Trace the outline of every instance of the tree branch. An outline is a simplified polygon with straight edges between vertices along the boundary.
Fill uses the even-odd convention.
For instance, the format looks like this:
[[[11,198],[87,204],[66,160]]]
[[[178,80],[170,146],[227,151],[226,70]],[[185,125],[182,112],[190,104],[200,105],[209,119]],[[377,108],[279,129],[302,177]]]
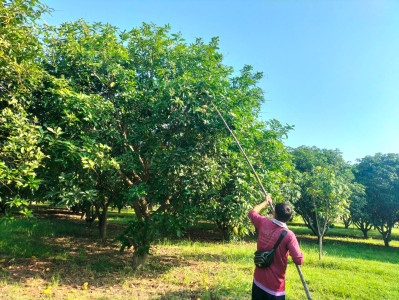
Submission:
[[[122,171],[118,170],[118,173],[123,180],[131,187],[134,186],[134,182],[130,180],[128,176],[125,175]]]
[[[170,204],[170,200],[172,197],[173,196],[168,196],[165,201],[165,202],[161,204],[161,206],[156,210],[156,214],[157,213],[165,211]]]

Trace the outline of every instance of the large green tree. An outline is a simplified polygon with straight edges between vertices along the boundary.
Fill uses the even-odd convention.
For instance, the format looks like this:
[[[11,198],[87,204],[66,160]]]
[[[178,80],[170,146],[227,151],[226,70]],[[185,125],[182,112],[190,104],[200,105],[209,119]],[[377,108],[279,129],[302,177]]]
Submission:
[[[310,173],[306,173],[304,182],[306,187],[305,192],[309,197],[310,202],[312,221],[307,221],[307,225],[314,231],[316,231],[319,243],[319,259],[322,259],[322,242],[331,222],[343,213],[343,211],[347,209],[348,205],[348,201],[350,194],[350,188],[346,182],[344,177],[337,176],[333,170],[319,166],[316,166]]]
[[[37,189],[39,182],[36,176],[36,169],[40,166],[43,155],[39,143],[42,135],[36,118],[28,113],[27,109],[32,101],[32,94],[41,87],[41,81],[43,77],[43,71],[37,59],[42,56],[41,42],[38,37],[42,32],[41,27],[37,22],[42,14],[49,10],[38,1],[31,1],[0,1],[0,8],[0,209],[3,213],[10,208],[18,208],[19,212],[25,214],[29,212],[26,208],[26,200]]]
[[[206,202],[205,192],[211,185],[205,185],[200,179],[220,168],[212,166],[219,163],[220,148],[227,146],[228,133],[215,111],[211,110],[211,100],[223,111],[229,124],[239,124],[247,134],[257,115],[263,95],[257,83],[261,77],[261,73],[255,73],[246,65],[238,75],[233,76],[233,69],[222,64],[222,56],[218,51],[218,40],[213,38],[208,45],[199,39],[192,43],[186,43],[179,34],[171,34],[168,27],[157,27],[151,24],[145,24],[128,32],[123,32],[110,25],[100,24],[88,24],[82,21],[62,25],[49,35],[45,67],[49,74],[57,79],[49,82],[35,109],[41,121],[54,131],[54,137],[48,141],[53,154],[45,169],[62,169],[63,173],[53,177],[66,183],[76,180],[71,188],[88,196],[89,201],[101,202],[99,184],[106,188],[118,186],[118,197],[133,207],[136,217],[120,239],[124,247],[134,247],[134,264],[139,265],[144,262],[153,239],[162,231],[169,231],[179,235],[184,227],[195,221],[202,203]],[[261,151],[266,151],[278,139],[269,138]],[[107,161],[103,166],[95,162],[101,157]],[[105,192],[107,200],[111,199],[112,189]],[[261,135],[272,134],[270,128],[267,132],[259,131]],[[235,149],[230,155],[235,156],[240,155]],[[58,198],[69,190],[59,191]],[[268,162],[265,157],[258,162]],[[109,174],[102,177],[97,174]]]
[[[340,152],[336,150],[320,149],[316,147],[309,147],[301,146],[291,151],[294,157],[294,161],[296,169],[300,174],[298,182],[301,187],[301,196],[295,203],[295,210],[303,219],[306,224],[318,238],[319,246],[319,257],[321,260],[322,254],[322,242],[323,238],[328,231],[330,224],[334,219],[346,212],[349,205],[349,198],[351,194],[351,185],[354,179],[351,166],[344,161]]]
[[[373,156],[367,156],[360,160],[356,167],[355,177],[358,182],[365,186],[365,190],[367,199],[367,208],[373,224],[382,235],[385,246],[389,246],[393,226],[399,221],[399,154],[382,154],[378,153]]]
[[[371,210],[368,204],[364,186],[360,184],[353,184],[352,194],[350,198],[350,204],[349,208],[350,212],[350,217],[353,223],[357,228],[361,230],[366,240],[368,237],[368,231],[372,229],[373,226]]]
[[[111,97],[116,93],[110,91],[112,85],[104,87],[98,76],[108,76],[109,67],[115,74],[115,69],[126,57],[126,53],[112,26],[99,24],[90,26],[82,22],[62,25],[58,28],[48,28],[46,42],[46,57],[41,61],[48,74],[44,89],[36,95],[37,100],[31,109],[46,129],[52,133],[47,136],[44,144],[47,157],[45,164],[40,173],[43,180],[41,194],[59,204],[64,204],[74,209],[80,208],[86,216],[86,221],[92,222],[98,217],[100,237],[106,238],[107,213],[110,206],[119,206],[124,201],[123,192],[124,183],[118,174],[119,165],[114,156],[112,145],[115,130],[112,120],[115,116],[115,109]],[[120,66],[119,70],[126,71]]]

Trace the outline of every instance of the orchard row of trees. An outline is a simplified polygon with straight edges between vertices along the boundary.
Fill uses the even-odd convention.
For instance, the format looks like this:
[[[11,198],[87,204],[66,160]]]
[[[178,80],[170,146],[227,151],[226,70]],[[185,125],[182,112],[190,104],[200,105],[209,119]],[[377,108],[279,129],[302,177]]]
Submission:
[[[132,207],[136,216],[119,238],[123,247],[134,247],[134,263],[139,265],[144,262],[154,240],[161,234],[181,235],[184,229],[201,219],[214,221],[227,239],[237,226],[239,235],[249,234],[252,229],[246,216],[250,208],[262,199],[262,195],[242,156],[210,104],[215,102],[235,131],[266,188],[277,202],[290,201],[309,227],[319,238],[320,245],[332,221],[341,215],[347,223],[351,221],[366,233],[373,225],[381,232],[388,247],[392,226],[398,219],[399,155],[379,155],[365,158],[354,167],[344,162],[339,151],[305,147],[286,149],[282,142],[292,127],[282,125],[276,120],[260,122],[257,114],[264,99],[258,83],[262,76],[247,65],[239,73],[223,64],[216,37],[206,44],[200,38],[189,44],[178,34],[171,33],[169,28],[146,24],[128,31],[122,31],[112,25],[99,23],[89,24],[82,20],[53,27],[42,24],[40,17],[50,10],[37,0],[1,1],[0,26],[0,209],[6,221],[12,219],[16,211],[29,216],[28,201],[48,201],[85,212],[87,221],[98,219],[101,239],[106,237],[107,214],[110,207]]]
[[[344,161],[340,152],[336,150],[319,149],[315,147],[306,147],[302,146],[290,151],[293,156],[293,162],[297,173],[294,174],[295,181],[300,188],[300,196],[294,203],[295,210],[303,219],[305,223],[319,239],[319,254],[321,259],[322,243],[323,238],[334,220],[342,219],[346,228],[352,223],[363,232],[366,239],[368,231],[374,227],[382,234],[385,246],[389,246],[391,238],[392,229],[399,220],[399,154],[377,154],[373,156],[367,156],[354,165],[350,165]]]

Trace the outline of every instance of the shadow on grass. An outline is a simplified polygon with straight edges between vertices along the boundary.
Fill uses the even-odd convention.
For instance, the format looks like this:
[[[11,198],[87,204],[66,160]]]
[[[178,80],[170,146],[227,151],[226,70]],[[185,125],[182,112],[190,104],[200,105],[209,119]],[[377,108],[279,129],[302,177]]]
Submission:
[[[323,251],[327,256],[334,257],[350,258],[381,262],[386,263],[399,264],[399,254],[398,247],[386,247],[382,245],[378,245],[359,243],[353,241],[325,240],[323,243]],[[253,253],[255,250],[255,245],[252,253],[247,251],[249,250],[236,251],[224,254],[197,253],[185,254],[184,257],[193,261],[201,261],[229,263],[236,263],[238,262],[246,264],[252,264],[253,260]],[[298,239],[302,248],[313,249],[316,254],[318,251],[317,237],[304,237],[300,236]]]
[[[99,240],[96,226],[89,228],[80,217],[58,209],[49,209],[49,216],[42,212],[37,215],[39,220],[35,223],[20,219],[13,225],[6,228],[1,228],[0,243],[0,279],[10,283],[18,283],[25,282],[31,278],[39,278],[56,285],[70,285],[78,288],[85,282],[90,281],[90,286],[105,287],[123,283],[132,278],[147,278],[156,280],[161,275],[176,267],[190,265],[194,261],[224,262],[222,263],[241,262],[246,264],[242,267],[248,269],[248,264],[252,264],[252,252],[245,251],[223,254],[196,253],[185,255],[186,260],[182,260],[177,256],[165,252],[150,256],[146,265],[142,270],[134,270],[131,266],[131,250],[120,254],[119,245],[112,240],[121,230],[121,225],[111,224],[108,229],[109,237],[104,243]],[[398,248],[387,248],[383,246],[358,243],[354,241],[325,240],[323,249],[330,256],[343,257],[394,263],[399,263],[399,257]],[[219,232],[210,226],[203,226],[198,230],[191,229],[187,232],[186,239],[190,241],[205,241],[210,242],[221,241],[221,236]],[[181,299],[178,295],[187,295],[187,299],[201,292],[203,296],[209,292],[209,297],[204,299],[215,299],[224,293],[223,290],[205,291],[197,291],[186,290],[177,292],[171,292],[159,299]],[[309,248],[317,247],[316,238],[299,236],[302,245]],[[257,239],[253,236],[247,239],[253,242]]]
[[[51,284],[62,285],[67,285],[78,288],[85,282],[89,281],[91,286],[104,287],[122,284],[128,280],[134,278],[145,278],[148,280],[155,280],[162,274],[173,268],[189,263],[180,262],[177,257],[165,255],[161,257],[155,256],[149,258],[144,268],[137,270],[133,269],[130,264],[131,258],[131,253],[120,254],[115,250],[106,250],[98,251],[94,254],[87,251],[82,251],[76,255],[72,255],[68,260],[48,259],[26,259],[16,258],[6,259],[4,263],[0,263],[0,278],[4,279],[7,283],[23,283],[28,280],[34,278],[40,278]]]
[[[359,229],[351,227],[347,229],[343,227],[339,226],[334,226],[328,231],[327,236],[336,237],[351,238],[355,239],[364,240],[363,233]],[[307,227],[303,224],[299,223],[289,223],[288,226],[289,228],[299,235],[311,235],[312,231]],[[377,230],[373,229],[368,232],[369,238],[380,240],[382,244],[383,242],[382,236]],[[399,235],[396,229],[394,229],[391,235],[391,239],[395,241],[399,241]]]
[[[391,263],[395,264],[399,263],[399,247],[395,246],[386,247],[383,245],[378,245],[367,243],[348,240],[337,240],[332,237],[327,237],[323,242],[323,252],[325,252],[330,256],[334,256],[348,258],[357,258],[365,260],[378,261],[386,263]],[[298,241],[302,244],[313,247],[318,250],[318,243],[316,237],[310,237],[299,236]]]
[[[150,256],[144,268],[140,270],[133,269],[131,265],[132,257],[132,251],[119,252],[119,243],[114,241],[114,237],[121,231],[120,225],[110,224],[108,229],[109,238],[102,242],[98,237],[98,231],[96,227],[89,228],[80,217],[73,218],[73,214],[61,215],[60,210],[49,209],[49,217],[42,212],[36,221],[30,221],[23,219],[18,220],[4,228],[0,228],[1,232],[0,239],[0,279],[8,283],[23,283],[32,278],[39,278],[56,285],[70,285],[78,288],[85,282],[90,281],[90,285],[97,286],[106,286],[118,284],[122,284],[127,280],[137,276],[155,279],[172,268],[184,264],[175,256],[166,255],[158,256]]]

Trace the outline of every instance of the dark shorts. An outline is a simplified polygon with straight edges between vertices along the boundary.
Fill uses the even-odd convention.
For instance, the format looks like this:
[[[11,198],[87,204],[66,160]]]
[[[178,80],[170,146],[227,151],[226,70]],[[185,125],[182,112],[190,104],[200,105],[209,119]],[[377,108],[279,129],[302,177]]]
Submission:
[[[266,292],[260,288],[254,283],[253,282],[252,291],[252,300],[285,300],[285,295],[279,296],[275,296],[270,294]]]

